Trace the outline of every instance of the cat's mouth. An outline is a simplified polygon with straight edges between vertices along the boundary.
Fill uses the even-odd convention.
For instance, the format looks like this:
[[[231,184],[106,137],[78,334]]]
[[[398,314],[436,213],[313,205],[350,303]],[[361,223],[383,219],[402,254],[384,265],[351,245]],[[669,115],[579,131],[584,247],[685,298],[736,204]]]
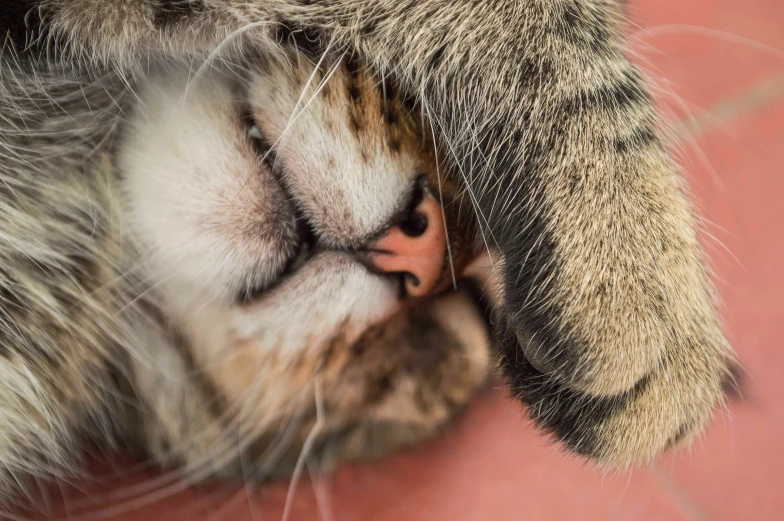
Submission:
[[[279,187],[286,193],[289,200],[294,202],[291,207],[295,217],[296,229],[295,233],[296,241],[289,259],[271,281],[267,280],[259,283],[249,284],[240,289],[235,299],[238,305],[248,305],[258,301],[265,295],[296,273],[315,256],[325,249],[320,242],[315,229],[298,206],[293,196],[287,192],[285,184],[281,179],[281,168],[274,148],[256,123],[251,113],[247,111],[242,117],[248,137],[253,145],[257,156],[264,167],[278,182]]]
[[[291,278],[320,253],[328,251],[339,251],[350,255],[373,274],[390,280],[397,285],[400,299],[431,297],[457,289],[459,281],[466,280],[462,273],[478,256],[477,252],[466,251],[465,238],[456,233],[445,230],[445,219],[444,215],[434,218],[411,210],[429,198],[432,205],[433,196],[419,188],[414,188],[412,198],[415,204],[409,205],[399,219],[399,224],[393,225],[385,231],[381,239],[374,239],[365,247],[346,249],[331,248],[319,239],[318,232],[300,210],[295,209],[297,242],[292,255],[273,281],[244,287],[238,293],[236,300],[239,305],[245,306],[257,302]],[[404,241],[398,246],[404,250],[399,257],[416,253],[417,244],[432,242],[429,232],[446,233],[446,239],[441,249],[425,246],[425,255],[411,255],[412,260],[403,260],[395,264],[394,252],[378,250],[377,245],[400,244],[400,239],[386,241],[395,231]],[[392,258],[387,264],[377,261],[377,257]],[[439,206],[437,212],[442,213]]]
[[[248,305],[256,302],[296,273],[319,253],[326,250],[312,226],[299,210],[295,210],[297,243],[293,249],[293,254],[273,280],[244,287],[237,293],[236,302],[240,305]]]

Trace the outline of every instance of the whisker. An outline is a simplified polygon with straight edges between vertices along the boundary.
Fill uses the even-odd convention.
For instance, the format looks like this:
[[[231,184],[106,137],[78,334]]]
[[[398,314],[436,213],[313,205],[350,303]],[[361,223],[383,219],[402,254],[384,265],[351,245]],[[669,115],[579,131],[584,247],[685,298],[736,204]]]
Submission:
[[[313,385],[316,410],[316,421],[305,441],[296,464],[294,472],[291,478],[282,517],[282,521],[288,521],[291,513],[291,509],[293,505],[293,499],[306,459],[309,455],[315,442],[317,437],[323,428],[325,420],[324,415],[324,405],[321,387],[321,382],[320,378],[317,374],[313,380]]]
[[[460,163],[456,152],[447,139],[445,140],[449,149],[456,161],[459,171],[465,182],[465,188],[472,202],[473,209],[477,216],[478,220],[477,224],[485,247],[488,254],[491,258],[491,265],[493,261],[490,252],[490,248],[489,243],[485,234],[484,227],[487,227],[488,233],[491,233],[488,222],[485,218],[479,206],[479,202],[469,185],[469,180]],[[421,101],[425,112],[432,116],[431,120],[438,125],[443,134],[444,130],[439,120],[431,111],[425,99],[423,97]]]
[[[631,34],[631,36],[642,40],[644,36],[653,37],[670,34],[681,34],[684,32],[690,32],[697,35],[708,36],[734,43],[741,43],[758,50],[763,51],[778,57],[784,57],[784,52],[771,46],[756,40],[725,31],[710,28],[687,24],[664,24],[645,28]]]
[[[270,149],[260,158],[260,164],[264,162],[277,146],[284,147],[289,133],[289,131],[302,114],[307,110],[312,102],[322,90],[331,76],[337,71],[341,63],[342,57],[338,59],[329,73],[325,77],[317,87],[303,108],[299,110],[298,109],[308,89],[328,54],[330,48],[328,45],[303,88],[299,98],[280,136],[270,145]],[[232,203],[233,204],[236,199],[253,176],[251,173],[240,188]]]
[[[200,78],[205,69],[211,65],[213,59],[221,55],[224,49],[238,37],[255,28],[279,24],[278,22],[272,21],[259,21],[257,22],[252,22],[240,27],[225,37],[208,55],[193,75],[193,80],[196,80]],[[186,86],[186,91],[183,96],[187,95],[187,83]]]
[[[443,219],[443,222],[446,239],[447,250],[453,284],[453,289],[457,290],[457,281],[454,266],[453,258],[446,219]],[[436,155],[435,162],[439,195],[439,201],[441,208],[442,214],[445,214],[442,190],[442,183],[440,170],[440,166],[437,154]],[[434,150],[438,151],[435,134],[431,132],[433,140]],[[429,119],[431,117],[429,113],[428,115]]]
[[[318,469],[315,467],[315,463],[308,460],[308,470],[312,485],[317,504],[321,517],[322,521],[333,521],[335,517],[330,496],[329,491],[325,489],[325,478],[319,475]]]

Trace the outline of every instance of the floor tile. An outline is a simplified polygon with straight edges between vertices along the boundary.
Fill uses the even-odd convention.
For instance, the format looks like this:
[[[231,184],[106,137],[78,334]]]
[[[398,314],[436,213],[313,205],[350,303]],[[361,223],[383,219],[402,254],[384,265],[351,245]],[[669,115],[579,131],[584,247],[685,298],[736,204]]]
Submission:
[[[315,488],[306,478],[299,484],[288,512],[290,521],[325,519],[394,521],[448,521],[490,519],[495,521],[532,520],[611,520],[615,521],[686,520],[679,507],[651,474],[641,471],[620,476],[603,476],[593,468],[560,453],[522,419],[521,407],[505,398],[505,391],[491,390],[452,429],[437,440],[380,462],[346,468]],[[166,500],[156,501],[152,507],[140,507],[146,498],[135,498],[99,507],[89,500],[90,493],[71,493],[68,503],[71,516],[104,515],[123,521],[150,519],[186,519],[203,516],[218,520],[282,519],[288,492],[288,483],[267,486],[249,497],[243,487],[205,487],[186,491]],[[150,479],[149,475],[141,474],[113,484],[114,491]],[[106,487],[98,487],[91,492],[107,494]]]
[[[784,177],[781,172],[784,161],[784,103],[783,99],[701,138],[689,152],[705,154],[709,162],[693,161],[692,186],[705,214],[712,223],[709,228],[727,248],[712,247],[712,257],[725,307],[730,339],[744,368],[742,401],[733,403],[727,414],[719,416],[703,442],[687,456],[676,457],[671,463],[673,480],[713,521],[743,519],[752,514],[755,520],[780,520],[784,500],[780,491],[784,480],[784,375],[784,231],[784,203]]]
[[[766,78],[781,74],[784,70],[784,32],[780,29],[784,21],[784,3],[766,0],[739,1],[727,0],[630,0],[628,8],[632,48],[636,56],[635,60],[649,73],[655,87],[654,91],[674,119],[680,120],[692,113],[696,113],[740,92]]]

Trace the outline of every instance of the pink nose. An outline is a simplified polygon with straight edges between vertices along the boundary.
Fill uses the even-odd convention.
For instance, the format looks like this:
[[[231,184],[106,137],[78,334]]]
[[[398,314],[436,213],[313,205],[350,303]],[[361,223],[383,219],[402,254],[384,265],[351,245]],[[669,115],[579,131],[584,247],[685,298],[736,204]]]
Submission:
[[[408,295],[414,297],[424,296],[434,291],[441,281],[444,268],[447,247],[443,216],[439,203],[430,194],[425,194],[422,200],[412,213],[407,216],[397,224],[391,227],[383,237],[369,245],[370,252],[369,257],[370,263],[382,273],[403,273],[405,278],[405,287]]]

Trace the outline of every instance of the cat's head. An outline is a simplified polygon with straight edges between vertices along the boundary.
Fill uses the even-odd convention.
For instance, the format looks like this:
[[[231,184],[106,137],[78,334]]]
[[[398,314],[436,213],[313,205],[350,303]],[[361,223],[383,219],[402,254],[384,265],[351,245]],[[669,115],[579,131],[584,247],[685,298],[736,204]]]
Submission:
[[[456,343],[461,346],[443,356],[461,359],[466,367],[439,381],[471,394],[484,380],[490,364],[485,323],[466,294],[442,295],[481,252],[475,240],[473,210],[461,188],[445,176],[428,132],[415,108],[365,68],[347,59],[317,65],[292,53],[287,60],[257,59],[240,68],[190,70],[177,67],[163,68],[142,88],[117,154],[125,206],[124,221],[136,243],[142,271],[171,328],[183,337],[200,370],[204,370],[227,403],[255,421],[284,412],[317,373],[331,375],[330,385],[345,380],[326,399],[362,415],[359,395],[367,385],[346,385],[348,367],[358,362],[349,354],[352,346],[367,345],[371,336],[394,351],[388,328],[414,335],[422,333],[403,324],[407,316],[436,328],[426,340],[437,350]],[[399,397],[378,403],[377,414],[395,419],[402,402]],[[427,379],[426,368],[409,359],[408,379]],[[383,356],[372,364],[384,366]],[[437,423],[447,418],[446,408]],[[413,383],[410,394],[420,392]]]

